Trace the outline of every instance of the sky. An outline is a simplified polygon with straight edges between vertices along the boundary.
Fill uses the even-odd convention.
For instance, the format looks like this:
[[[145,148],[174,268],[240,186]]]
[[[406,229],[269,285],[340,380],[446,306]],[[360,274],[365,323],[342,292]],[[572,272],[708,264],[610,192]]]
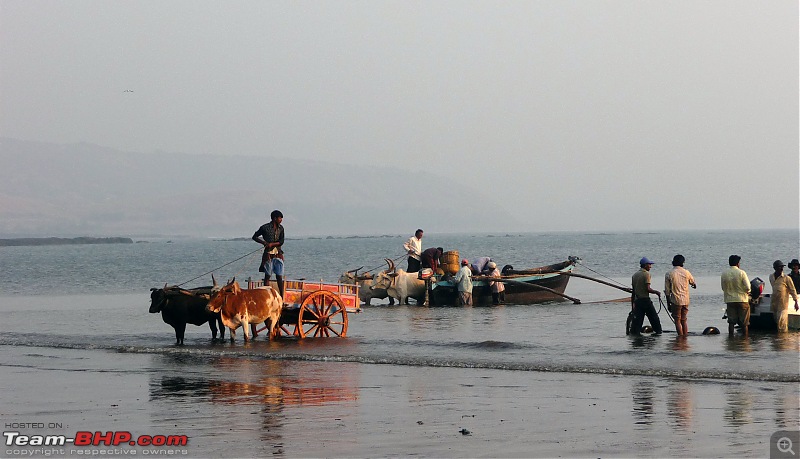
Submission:
[[[729,0],[347,1],[72,1],[0,0],[0,137],[59,143],[87,142],[124,151],[256,156],[280,166],[281,157],[427,171],[463,184],[465,194],[478,193],[520,217],[530,230],[607,230],[797,228],[800,224],[798,4],[796,0],[746,1]],[[396,192],[425,183],[393,183]]]

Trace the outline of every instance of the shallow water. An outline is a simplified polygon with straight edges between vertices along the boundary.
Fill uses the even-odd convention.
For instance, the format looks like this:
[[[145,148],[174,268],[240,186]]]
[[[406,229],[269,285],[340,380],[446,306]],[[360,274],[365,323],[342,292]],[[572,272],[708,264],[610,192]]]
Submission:
[[[47,433],[120,429],[142,434],[169,433],[190,435],[189,456],[373,456],[414,455],[427,457],[500,456],[766,456],[771,433],[800,425],[800,333],[702,336],[700,330],[713,325],[725,331],[719,276],[730,253],[739,253],[750,276],[767,277],[772,259],[798,257],[796,232],[739,232],[590,235],[562,234],[426,237],[425,243],[458,249],[467,257],[490,254],[500,263],[523,267],[548,264],[576,254],[584,259],[578,271],[627,284],[640,256],[669,261],[678,245],[698,283],[689,313],[690,336],[684,340],[673,335],[630,337],[623,333],[629,303],[610,301],[626,294],[583,279],[572,279],[566,291],[584,302],[466,308],[374,305],[350,316],[348,338],[242,342],[211,343],[208,326],[188,326],[185,347],[175,347],[173,329],[149,312],[149,288],[190,279],[252,251],[254,243],[223,241],[163,241],[130,245],[3,248],[0,253],[6,288],[0,301],[4,319],[0,325],[2,381],[2,418],[69,425]],[[333,280],[344,270],[364,265],[371,269],[384,257],[397,257],[398,238],[287,241],[287,266],[311,279]],[[246,258],[218,271],[217,278],[258,276]],[[668,262],[653,267],[654,286],[659,289]],[[666,331],[673,327],[664,311],[659,315]],[[204,276],[186,286],[208,284],[211,276]]]

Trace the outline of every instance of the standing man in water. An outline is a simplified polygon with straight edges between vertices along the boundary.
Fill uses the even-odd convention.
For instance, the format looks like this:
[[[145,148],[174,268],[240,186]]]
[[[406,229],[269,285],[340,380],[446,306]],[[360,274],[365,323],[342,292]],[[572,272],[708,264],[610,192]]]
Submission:
[[[632,277],[632,309],[634,316],[632,325],[631,334],[636,335],[641,334],[641,330],[645,315],[647,316],[654,331],[658,335],[662,334],[662,328],[659,317],[649,296],[650,293],[656,294],[660,299],[660,292],[651,287],[651,277],[650,272],[653,262],[646,257],[640,259],[640,270],[635,273]]]
[[[727,306],[726,315],[727,315],[729,335],[733,335],[735,325],[738,323],[742,328],[744,335],[748,336],[750,313],[750,284],[747,274],[739,267],[740,263],[741,257],[737,255],[730,255],[729,260],[730,268],[721,274],[721,285],[724,295],[724,301]]]
[[[783,273],[784,263],[777,259],[773,264],[774,273],[770,274],[769,279],[772,289],[771,303],[770,307],[779,332],[788,332],[788,310],[790,302],[790,296],[794,301],[794,307],[796,311],[800,309],[798,305],[798,296],[791,278]]]
[[[264,286],[270,286],[270,277],[274,272],[278,286],[278,291],[283,299],[284,293],[284,285],[283,281],[284,271],[284,258],[282,248],[284,241],[284,228],[282,225],[283,214],[278,210],[274,210],[271,214],[271,221],[263,225],[253,234],[252,239],[264,246],[261,264],[259,268],[259,272],[264,272]]]
[[[673,268],[665,274],[665,287],[664,291],[666,299],[675,322],[676,331],[679,336],[683,336],[688,335],[688,309],[690,301],[689,286],[696,289],[696,283],[691,273],[683,267],[685,262],[685,257],[679,254],[674,256],[672,263]]]
[[[788,267],[790,270],[789,276],[793,282],[796,291],[800,291],[800,261],[797,259],[793,259],[789,262]]]
[[[456,286],[458,295],[457,302],[459,306],[473,306],[472,289],[473,287],[471,277],[472,272],[467,259],[463,259],[461,262],[461,267],[454,277],[453,282]]]
[[[407,272],[418,272],[421,267],[421,261],[422,247],[421,242],[423,235],[423,229],[417,229],[415,233],[404,245],[404,247],[408,254],[408,267]]]

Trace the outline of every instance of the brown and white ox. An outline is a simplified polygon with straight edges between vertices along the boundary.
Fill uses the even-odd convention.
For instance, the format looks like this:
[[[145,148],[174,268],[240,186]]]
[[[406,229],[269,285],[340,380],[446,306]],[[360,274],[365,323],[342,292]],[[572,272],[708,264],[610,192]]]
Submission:
[[[352,270],[344,273],[339,277],[339,283],[352,285],[359,284],[359,300],[369,306],[372,298],[383,299],[388,297],[390,306],[394,304],[394,298],[388,295],[386,289],[371,289],[374,281],[374,276],[368,272],[360,275],[356,274],[358,270]]]
[[[212,296],[208,303],[208,310],[215,313],[219,312],[224,325],[230,329],[230,341],[235,342],[235,330],[242,325],[244,332],[244,340],[249,341],[249,324],[268,323],[270,338],[274,329],[278,325],[283,307],[283,300],[277,290],[271,287],[242,290],[239,284],[234,279]]]
[[[371,289],[386,289],[388,296],[398,299],[399,304],[408,304],[408,297],[415,298],[419,304],[424,300],[424,297],[426,288],[425,281],[418,278],[418,273],[409,273],[401,269],[397,270],[393,261],[389,259],[385,259],[389,267],[387,270],[379,273],[374,277]]]

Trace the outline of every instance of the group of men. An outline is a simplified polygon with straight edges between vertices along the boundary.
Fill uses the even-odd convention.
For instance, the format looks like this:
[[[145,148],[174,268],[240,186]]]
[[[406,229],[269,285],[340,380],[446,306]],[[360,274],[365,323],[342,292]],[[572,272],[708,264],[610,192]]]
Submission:
[[[417,229],[415,233],[403,246],[407,252],[408,256],[408,263],[407,272],[417,272],[425,268],[430,268],[435,272],[439,267],[440,259],[444,252],[443,247],[433,247],[422,251],[422,238],[424,233],[422,229]]]
[[[729,334],[733,335],[736,324],[741,327],[744,334],[748,334],[750,318],[751,284],[745,271],[740,268],[741,259],[740,255],[730,255],[729,260],[730,268],[721,274],[721,286],[724,295]],[[282,248],[285,236],[282,224],[283,214],[277,209],[270,214],[271,220],[257,229],[251,239],[265,246],[259,271],[264,273],[264,283],[267,287],[274,272],[280,296],[284,296],[284,257]],[[773,264],[774,272],[768,277],[772,287],[771,308],[778,330],[784,332],[788,330],[788,311],[790,298],[794,300],[794,310],[800,310],[797,292],[800,288],[800,260],[792,259],[788,266],[791,271],[788,275],[783,273],[785,264],[777,259]],[[665,274],[665,294],[670,311],[674,319],[677,334],[684,336],[688,334],[689,287],[696,288],[696,283],[691,273],[684,268],[685,256],[678,254],[673,257],[672,264],[673,268]],[[633,317],[630,333],[639,334],[646,315],[656,335],[664,331],[649,294],[654,294],[661,298],[661,292],[652,288],[650,271],[654,262],[645,257],[640,260],[640,269],[632,277],[631,305]],[[472,305],[472,275],[479,275],[500,278],[500,273],[495,262],[489,257],[480,257],[471,263],[466,259],[461,259],[461,267],[453,278],[459,295],[459,305]],[[422,250],[423,229],[417,229],[415,233],[404,245],[408,255],[408,272],[417,272],[424,268],[430,268],[435,272],[439,266],[440,259],[444,252],[441,246]],[[491,284],[494,305],[504,302],[504,283],[494,280]]]
[[[736,324],[740,326],[745,336],[748,334],[750,320],[751,284],[745,271],[740,268],[741,256],[732,255],[728,258],[730,268],[721,274],[721,287],[723,291],[729,334],[733,335]],[[696,288],[696,283],[691,273],[684,267],[685,257],[679,254],[672,259],[672,269],[665,274],[665,287],[664,291],[670,311],[674,320],[677,334],[684,336],[688,334],[689,287]],[[768,277],[772,288],[772,294],[770,307],[779,332],[788,331],[788,311],[790,297],[794,300],[794,310],[800,310],[797,293],[800,288],[800,261],[793,259],[788,265],[791,271],[788,275],[783,273],[784,263],[777,259],[773,264],[774,272]],[[655,333],[662,334],[662,327],[657,313],[649,295],[654,294],[661,298],[661,292],[652,288],[650,272],[653,262],[644,256],[640,261],[640,269],[632,277],[632,294],[631,298],[633,318],[630,331],[634,334],[639,334],[642,328],[644,317],[648,318]]]
[[[482,257],[470,263],[467,259],[462,259],[460,269],[452,279],[455,284],[458,292],[458,304],[464,306],[473,306],[472,293],[472,282],[471,277],[474,275],[482,275],[492,278],[500,278],[501,274],[495,262],[487,257]],[[505,286],[503,282],[494,280],[489,282],[492,294],[492,302],[496,305],[505,303]],[[484,259],[489,261],[482,261]]]
[[[460,268],[452,279],[458,292],[458,305],[473,306],[472,293],[472,275],[484,275],[489,277],[500,278],[500,272],[497,268],[496,263],[489,257],[479,257],[471,263],[466,259],[461,260]],[[422,238],[424,233],[423,229],[417,229],[414,235],[403,245],[408,255],[408,267],[407,272],[417,272],[421,269],[430,268],[435,272],[439,268],[440,260],[444,252],[442,247],[430,248],[422,251]],[[491,281],[490,286],[492,290],[493,304],[500,304],[504,302],[505,285],[499,281]]]

